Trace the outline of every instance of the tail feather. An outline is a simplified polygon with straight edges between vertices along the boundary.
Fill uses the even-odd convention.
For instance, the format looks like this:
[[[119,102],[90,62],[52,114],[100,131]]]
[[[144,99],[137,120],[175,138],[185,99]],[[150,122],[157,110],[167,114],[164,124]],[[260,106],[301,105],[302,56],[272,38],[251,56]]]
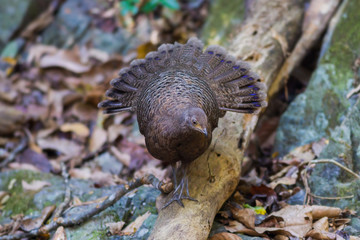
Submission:
[[[227,54],[226,50],[222,47],[213,45],[207,47],[203,53],[203,44],[198,38],[190,38],[186,44],[164,44],[159,47],[157,51],[148,53],[144,59],[134,60],[130,65],[130,67],[122,69],[119,73],[119,77],[111,81],[112,88],[105,95],[113,100],[106,100],[100,103],[98,107],[105,108],[104,113],[114,113],[120,111],[135,111],[138,98],[141,90],[148,81],[156,80],[160,73],[174,70],[187,72],[201,79],[206,80],[216,96],[220,110],[247,113],[255,113],[259,112],[260,108],[266,106],[266,85],[260,82],[260,77],[255,73],[250,70],[249,64],[243,61],[237,60],[232,56]]]

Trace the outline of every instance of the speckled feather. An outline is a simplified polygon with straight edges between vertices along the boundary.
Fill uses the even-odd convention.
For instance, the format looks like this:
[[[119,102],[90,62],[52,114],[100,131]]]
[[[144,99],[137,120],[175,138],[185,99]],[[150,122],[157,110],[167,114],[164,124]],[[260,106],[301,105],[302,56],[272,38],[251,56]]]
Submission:
[[[203,44],[197,38],[192,38],[185,44],[164,44],[159,47],[158,51],[147,54],[146,59],[134,60],[129,67],[121,70],[118,78],[112,80],[110,89],[105,94],[111,99],[100,102],[99,107],[104,108],[104,113],[114,113],[124,111],[131,111],[136,112],[140,128],[140,132],[144,135],[149,152],[158,159],[169,162],[190,162],[202,154],[211,143],[211,132],[217,127],[218,119],[224,115],[224,111],[231,111],[245,113],[258,113],[260,108],[266,106],[266,88],[257,74],[251,71],[249,65],[242,61],[238,61],[233,57],[227,54],[224,48],[217,46],[210,46],[203,52]],[[179,122],[184,112],[193,108],[201,108],[207,116],[208,126],[206,126],[208,137],[198,132],[190,131]]]

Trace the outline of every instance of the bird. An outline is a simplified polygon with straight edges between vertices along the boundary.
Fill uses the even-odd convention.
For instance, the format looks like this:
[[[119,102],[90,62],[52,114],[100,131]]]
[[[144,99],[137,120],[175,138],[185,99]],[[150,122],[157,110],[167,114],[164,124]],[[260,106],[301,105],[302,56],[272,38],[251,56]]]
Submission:
[[[149,52],[144,59],[136,59],[131,62],[129,67],[122,68],[117,77],[109,82],[111,86],[106,92],[107,99],[98,104],[105,114],[114,114],[119,112],[128,111],[136,113],[140,131],[145,137],[146,147],[152,156],[164,162],[171,164],[173,171],[174,190],[170,199],[163,208],[167,207],[174,201],[184,207],[182,199],[197,201],[189,195],[187,169],[188,165],[206,151],[212,140],[212,132],[218,125],[219,118],[223,117],[227,111],[249,114],[258,114],[262,108],[267,106],[266,96],[266,86],[261,80],[258,74],[251,70],[249,64],[230,55],[223,47],[216,45],[210,45],[204,50],[204,44],[197,37],[192,37],[186,43],[162,44],[157,51]],[[178,184],[176,176],[179,172],[182,177]]]

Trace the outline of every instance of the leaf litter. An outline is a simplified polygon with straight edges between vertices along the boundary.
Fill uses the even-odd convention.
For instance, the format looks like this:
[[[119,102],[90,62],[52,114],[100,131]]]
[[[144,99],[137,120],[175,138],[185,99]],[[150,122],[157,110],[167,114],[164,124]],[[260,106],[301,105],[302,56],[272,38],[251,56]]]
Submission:
[[[139,14],[137,23],[133,22],[124,27],[133,32],[137,31],[143,38],[143,43],[125,55],[110,54],[90,46],[76,46],[69,50],[32,42],[26,46],[27,58],[23,61],[11,60],[11,72],[0,73],[0,151],[0,161],[9,156],[20,140],[20,133],[27,132],[29,139],[28,147],[4,168],[60,173],[60,162],[65,161],[70,167],[69,172],[72,178],[91,180],[99,187],[124,183],[127,179],[151,173],[161,180],[169,181],[169,168],[164,166],[147,152],[143,137],[134,126],[135,118],[131,113],[124,113],[113,116],[103,116],[96,107],[97,103],[101,100],[110,80],[117,75],[117,71],[137,56],[144,57],[146,53],[155,49],[161,41],[168,42],[178,41],[182,42],[194,34],[203,21],[196,9],[186,5],[187,12],[164,12],[167,20]],[[220,211],[216,219],[225,225],[227,232],[216,233],[209,239],[242,239],[234,233],[239,233],[268,238],[293,237],[319,239],[341,239],[343,228],[349,221],[348,216],[355,213],[340,209],[321,206],[295,205],[287,205],[286,200],[300,192],[300,188],[296,186],[305,163],[317,158],[329,141],[323,138],[321,141],[300,147],[281,159],[274,157],[268,160],[271,171],[267,172],[266,165],[257,169],[250,169],[233,195]],[[52,205],[45,208],[37,219],[26,219],[22,216],[14,217],[12,224],[0,226],[0,235],[20,230],[30,230],[43,224],[54,210]],[[148,211],[131,223],[117,222],[107,224],[112,235],[133,235],[150,215]],[[274,126],[279,122],[279,116],[274,116],[256,134],[265,140],[262,148],[269,148],[274,138]],[[105,151],[125,167],[115,174],[98,165],[95,160]],[[48,13],[35,21],[32,26],[23,33],[30,36],[34,33],[34,29],[43,28],[52,16],[50,7]],[[23,188],[28,191],[37,191],[49,185],[49,182],[38,181],[28,182],[22,181]],[[115,18],[117,9],[111,8],[97,15],[107,19]],[[82,202],[74,197],[73,206],[90,204],[103,201],[103,197],[91,202]],[[52,239],[66,239],[64,229],[60,226]],[[0,208],[7,202],[9,192],[0,192]],[[113,26],[99,20],[99,25],[109,29]],[[358,87],[348,94],[358,93]],[[148,28],[152,28],[152,34],[147,33]],[[201,11],[200,15],[206,15],[206,11]],[[359,239],[352,235],[349,239]]]

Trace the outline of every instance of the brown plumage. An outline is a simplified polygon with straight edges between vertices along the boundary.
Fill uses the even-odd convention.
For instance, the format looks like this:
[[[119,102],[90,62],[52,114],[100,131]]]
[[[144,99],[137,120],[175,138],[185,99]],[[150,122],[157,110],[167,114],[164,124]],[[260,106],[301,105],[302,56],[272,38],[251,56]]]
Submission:
[[[104,109],[104,113],[114,113],[124,111],[131,111],[136,112],[141,134],[145,135],[146,145],[150,153],[156,158],[170,163],[174,166],[177,161],[181,161],[184,175],[179,185],[175,182],[176,188],[172,199],[167,205],[176,200],[182,206],[181,199],[195,200],[189,196],[185,169],[187,164],[199,157],[208,147],[211,142],[212,131],[217,127],[218,119],[224,115],[224,111],[231,111],[245,113],[258,113],[261,107],[266,106],[265,84],[261,83],[258,75],[250,70],[249,65],[227,54],[223,48],[218,46],[210,46],[203,52],[203,43],[196,38],[192,38],[185,44],[164,44],[160,46],[157,52],[150,52],[145,59],[135,60],[131,63],[129,68],[125,68],[120,71],[119,77],[111,81],[111,87],[106,93],[110,100],[106,100],[100,103],[99,107]],[[182,193],[185,187],[186,193]]]

